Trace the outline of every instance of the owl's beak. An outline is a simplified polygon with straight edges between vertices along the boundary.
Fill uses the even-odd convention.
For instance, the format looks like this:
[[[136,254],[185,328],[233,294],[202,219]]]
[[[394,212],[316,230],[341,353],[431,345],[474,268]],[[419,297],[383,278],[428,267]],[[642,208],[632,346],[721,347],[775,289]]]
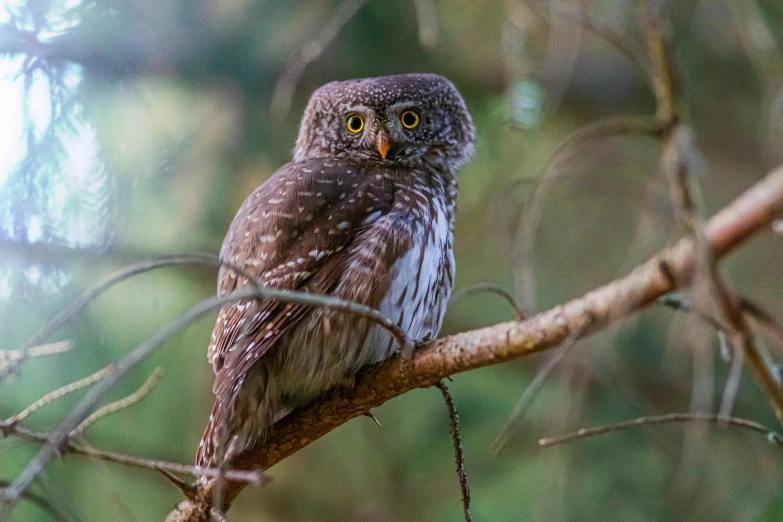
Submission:
[[[380,154],[382,158],[386,158],[389,148],[389,139],[387,135],[384,131],[379,131],[377,135],[376,142],[376,148]]]

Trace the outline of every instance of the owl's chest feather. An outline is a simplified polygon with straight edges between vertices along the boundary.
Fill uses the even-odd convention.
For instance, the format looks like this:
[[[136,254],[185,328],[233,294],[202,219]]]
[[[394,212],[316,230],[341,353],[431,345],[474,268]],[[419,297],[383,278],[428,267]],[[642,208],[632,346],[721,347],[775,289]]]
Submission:
[[[382,294],[377,301],[370,303],[399,325],[412,340],[419,340],[435,337],[439,331],[452,286],[454,271],[452,223],[453,219],[453,202],[441,187],[424,189],[415,187],[400,192],[395,208],[398,212],[392,214],[383,226],[394,228],[393,234],[406,237],[409,247],[391,262],[374,274],[367,284],[382,288]],[[373,328],[362,347],[360,358],[366,363],[384,359],[398,348],[388,332],[380,328]],[[375,236],[369,234],[367,239],[371,242],[373,237],[388,237],[388,231],[377,230]],[[354,262],[360,265],[363,261],[359,255]]]
[[[427,336],[436,334],[440,324],[440,317],[432,324],[431,313],[438,297],[444,294],[450,293],[450,275],[454,271],[450,222],[442,205],[436,205],[428,223],[421,221],[413,225],[413,236],[412,247],[391,266],[390,273],[391,282],[387,293],[381,302],[379,308],[382,312],[395,320],[412,339],[419,340]]]

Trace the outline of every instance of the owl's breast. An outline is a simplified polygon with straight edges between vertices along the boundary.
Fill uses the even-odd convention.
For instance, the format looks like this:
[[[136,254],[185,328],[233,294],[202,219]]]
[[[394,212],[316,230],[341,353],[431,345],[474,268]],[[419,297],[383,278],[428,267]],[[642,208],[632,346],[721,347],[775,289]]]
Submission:
[[[452,289],[454,273],[453,240],[450,214],[443,201],[435,201],[424,215],[403,217],[396,225],[399,233],[409,233],[411,237],[410,248],[394,261],[388,268],[386,291],[377,307],[386,316],[398,324],[413,341],[436,337],[440,329],[448,300]],[[370,362],[375,362],[385,359],[398,348],[388,331],[375,327],[368,338],[366,345]]]

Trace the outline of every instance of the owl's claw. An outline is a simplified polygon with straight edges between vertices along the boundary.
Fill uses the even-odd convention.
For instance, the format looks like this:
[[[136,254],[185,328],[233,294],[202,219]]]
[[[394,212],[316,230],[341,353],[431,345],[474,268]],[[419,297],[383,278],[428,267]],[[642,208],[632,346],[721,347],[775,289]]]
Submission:
[[[352,390],[355,388],[356,382],[356,376],[351,375],[353,376],[348,376],[343,378],[339,386],[344,389],[348,390]]]
[[[427,334],[421,339],[417,341],[413,341],[409,340],[401,349],[401,357],[404,361],[408,361],[413,358],[414,352],[417,348],[421,348],[425,346],[433,340],[431,335]]]
[[[374,415],[371,410],[367,410],[363,415],[370,418],[376,423],[378,427],[382,427],[381,423],[379,421]]]
[[[402,359],[406,361],[412,359],[414,351],[416,347],[416,344],[410,341],[402,347],[401,354]]]

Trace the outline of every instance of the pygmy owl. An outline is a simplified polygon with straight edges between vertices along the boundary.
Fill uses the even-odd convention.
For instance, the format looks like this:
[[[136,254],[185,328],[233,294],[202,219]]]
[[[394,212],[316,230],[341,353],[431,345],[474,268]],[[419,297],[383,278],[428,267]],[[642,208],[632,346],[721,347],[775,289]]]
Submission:
[[[397,323],[413,340],[437,336],[454,280],[453,223],[456,193],[455,171],[470,158],[476,133],[463,99],[449,80],[433,74],[407,74],[328,83],[314,92],[305,111],[292,160],[249,195],[234,219],[222,246],[221,256],[265,286],[324,294],[374,307]],[[207,355],[215,371],[214,392],[216,400],[196,458],[199,466],[214,466],[221,432],[230,456],[255,443],[272,423],[354,374],[363,366],[386,358],[399,348],[388,331],[365,319],[338,311],[291,303],[247,300],[222,307],[212,335]],[[251,281],[224,267],[219,273],[218,292],[219,296],[251,286]]]

